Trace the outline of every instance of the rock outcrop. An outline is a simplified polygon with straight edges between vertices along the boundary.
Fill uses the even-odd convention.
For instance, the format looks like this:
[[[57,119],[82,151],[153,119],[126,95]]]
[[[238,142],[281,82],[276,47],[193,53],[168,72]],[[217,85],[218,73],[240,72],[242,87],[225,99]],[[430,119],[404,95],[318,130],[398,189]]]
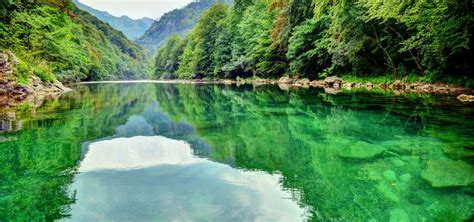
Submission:
[[[33,100],[39,97],[45,97],[51,95],[57,95],[70,90],[62,85],[60,82],[56,81],[52,83],[46,83],[42,81],[38,77],[34,76],[28,78],[26,83],[18,83],[18,79],[15,74],[17,72],[16,68],[19,62],[13,53],[9,52],[0,52],[0,106],[12,106],[27,100]]]

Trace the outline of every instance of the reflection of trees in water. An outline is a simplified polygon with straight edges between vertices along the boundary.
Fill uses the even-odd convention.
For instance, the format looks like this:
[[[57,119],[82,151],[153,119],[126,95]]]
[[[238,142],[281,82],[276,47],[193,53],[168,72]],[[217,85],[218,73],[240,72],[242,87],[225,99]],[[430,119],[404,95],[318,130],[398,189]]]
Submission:
[[[59,100],[48,101],[27,118],[16,118],[12,121],[23,122],[21,130],[3,134],[18,139],[0,143],[0,163],[4,170],[0,172],[0,193],[5,194],[5,198],[0,199],[0,220],[55,220],[68,214],[64,207],[75,200],[63,189],[72,182],[73,171],[80,157],[82,143],[112,136],[157,135],[189,142],[196,155],[244,169],[271,172],[280,172],[284,177],[281,182],[284,188],[294,191],[293,195],[303,206],[312,206],[313,218],[355,218],[366,219],[369,215],[375,217],[382,215],[397,204],[410,207],[407,202],[393,203],[384,199],[391,192],[400,195],[406,190],[392,190],[382,175],[398,164],[406,162],[404,166],[395,167],[394,172],[410,171],[414,179],[420,172],[424,159],[443,154],[439,147],[427,154],[424,146],[433,147],[440,142],[435,139],[418,140],[417,136],[440,138],[444,141],[465,140],[473,137],[472,128],[466,127],[473,121],[465,116],[472,116],[472,111],[466,107],[447,105],[447,109],[431,108],[440,104],[430,98],[401,98],[394,102],[389,96],[343,94],[332,95],[310,90],[292,90],[284,92],[275,87],[264,86],[255,88],[250,86],[238,87],[219,85],[111,84],[80,86],[75,92],[67,94]],[[389,162],[379,159],[368,163],[341,161],[339,151],[359,140],[371,143],[385,143],[395,147],[415,147],[396,154],[404,158],[388,155]],[[463,200],[462,192],[453,203]],[[419,180],[414,180],[417,186],[424,183]],[[447,199],[440,193],[438,197],[443,201]],[[413,157],[418,157],[417,162],[409,160]]]
[[[439,122],[456,123],[457,129],[452,126],[447,128],[452,135],[462,135],[458,126],[466,124],[463,119],[470,111],[462,106],[463,115],[450,116],[449,103],[444,100],[437,100],[430,97],[425,98],[409,95],[393,100],[394,96],[345,94],[332,95],[311,90],[283,92],[271,87],[241,88],[220,85],[206,86],[179,86],[164,85],[157,88],[156,93],[161,109],[175,121],[185,120],[195,127],[196,133],[204,138],[211,146],[210,158],[222,162],[231,162],[233,166],[250,170],[263,170],[269,172],[281,172],[284,177],[282,183],[286,189],[297,190],[294,196],[303,205],[312,206],[313,219],[354,219],[367,220],[371,218],[385,219],[391,210],[401,208],[416,215],[430,215],[423,205],[413,205],[413,196],[405,197],[405,193],[409,190],[422,191],[425,201],[434,201],[440,199],[444,208],[450,209],[470,199],[461,193],[453,196],[439,193],[424,186],[424,182],[419,176],[427,159],[445,157],[441,148],[442,142],[429,136],[441,131]],[[345,160],[339,155],[354,144],[367,144],[387,150],[382,157],[371,160]],[[395,173],[396,180],[412,178],[411,182],[398,181],[401,187],[397,188],[392,187],[391,176]],[[459,211],[465,213],[468,206]]]
[[[21,130],[22,126],[22,121],[16,118],[16,114],[13,112],[7,112],[5,113],[1,113],[0,116],[0,133],[5,133],[17,131]]]
[[[150,97],[143,97],[143,93],[153,91],[153,86],[147,85],[139,87],[127,85],[103,85],[99,86],[78,86],[76,91],[66,94],[58,100],[47,101],[39,108],[33,108],[22,114],[22,118],[8,119],[7,125],[9,129],[19,129],[2,133],[6,141],[0,143],[0,164],[3,168],[0,172],[0,192],[2,196],[0,200],[0,221],[52,221],[68,215],[67,206],[74,202],[74,198],[65,189],[72,181],[74,174],[74,170],[80,158],[81,152],[81,144],[85,141],[89,141],[108,136],[113,135],[116,127],[124,123],[130,116],[143,110],[143,106]],[[10,127],[8,121],[22,122],[22,128]]]

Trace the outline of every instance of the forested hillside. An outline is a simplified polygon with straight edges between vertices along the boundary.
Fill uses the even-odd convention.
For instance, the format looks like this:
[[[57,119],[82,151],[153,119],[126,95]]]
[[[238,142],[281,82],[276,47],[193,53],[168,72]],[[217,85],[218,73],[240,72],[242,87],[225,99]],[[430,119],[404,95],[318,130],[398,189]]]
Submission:
[[[399,79],[405,81],[448,82],[473,86],[473,58],[472,54],[473,14],[473,4],[469,1],[459,0],[421,1],[390,1],[368,0],[332,1],[322,0],[236,0],[234,7],[230,8],[223,4],[216,4],[204,14],[196,27],[184,38],[175,36],[159,49],[156,59],[155,74],[158,78],[165,74],[174,74],[181,78],[189,78],[193,75],[214,78],[258,77],[275,78],[285,75],[304,77],[312,79],[322,78],[328,75],[339,75],[345,78],[358,79],[392,81]]]
[[[128,40],[123,34],[115,30],[107,24],[99,20],[88,13],[77,9],[70,0],[41,0],[35,1],[17,0],[15,1],[1,1],[0,6],[0,51],[12,51],[19,59],[18,69],[15,74],[16,81],[26,83],[28,78],[32,76],[38,76],[44,81],[51,82],[57,80],[63,81],[146,78],[146,65],[147,55],[141,47]]]
[[[146,32],[151,26],[155,21],[155,20],[145,17],[141,19],[132,19],[127,16],[116,17],[112,15],[107,12],[98,10],[86,5],[81,3],[77,0],[73,0],[73,3],[79,8],[89,13],[110,25],[115,29],[120,31],[128,38],[132,40],[136,40]]]
[[[227,4],[231,4],[233,0],[203,0],[199,1],[193,2],[184,7],[180,9],[176,9],[163,15],[159,20],[155,22],[145,34],[136,41],[139,44],[146,48],[150,53],[150,54],[154,54],[159,47],[166,42],[168,38],[172,35],[176,33],[180,36],[184,37],[197,23],[204,11],[208,10],[214,2],[223,2]]]

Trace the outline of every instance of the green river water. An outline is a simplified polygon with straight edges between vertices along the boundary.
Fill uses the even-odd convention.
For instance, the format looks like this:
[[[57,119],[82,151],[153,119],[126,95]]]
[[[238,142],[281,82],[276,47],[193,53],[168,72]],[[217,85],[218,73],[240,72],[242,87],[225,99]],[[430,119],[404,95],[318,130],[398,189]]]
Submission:
[[[259,221],[473,221],[474,214],[474,105],[457,101],[454,96],[404,94],[399,96],[389,92],[343,92],[335,95],[314,89],[281,89],[277,86],[243,86],[140,83],[74,85],[74,91],[48,101],[36,109],[26,105],[0,112],[0,221]]]

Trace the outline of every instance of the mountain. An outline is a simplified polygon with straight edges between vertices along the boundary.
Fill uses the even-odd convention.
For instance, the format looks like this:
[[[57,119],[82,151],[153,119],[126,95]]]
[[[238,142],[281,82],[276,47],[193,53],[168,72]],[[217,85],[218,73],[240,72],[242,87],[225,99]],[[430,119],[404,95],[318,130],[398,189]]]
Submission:
[[[169,37],[175,33],[183,37],[196,25],[200,18],[203,13],[207,10],[216,2],[222,2],[230,5],[234,2],[231,0],[200,0],[202,1],[193,2],[184,7],[180,9],[176,9],[163,15],[159,20],[154,23],[146,33],[137,40],[135,42],[146,48],[150,53],[150,54],[154,54],[160,46],[166,42]]]
[[[71,0],[38,0],[34,1],[8,1],[0,3],[0,51],[10,52],[18,57],[18,69],[14,71],[13,78],[20,83],[28,83],[30,78],[37,77],[46,82],[53,82],[57,80],[62,82],[86,80],[134,79],[147,78],[147,63],[148,57],[143,48],[129,40],[120,32],[90,14],[75,7]]]
[[[114,16],[105,11],[101,11],[93,8],[87,5],[81,3],[77,0],[73,0],[74,4],[79,8],[89,13],[112,26],[115,29],[120,31],[128,38],[132,40],[136,40],[146,32],[151,26],[155,21],[155,20],[145,17],[141,19],[132,19],[127,16],[123,16],[119,17]]]

